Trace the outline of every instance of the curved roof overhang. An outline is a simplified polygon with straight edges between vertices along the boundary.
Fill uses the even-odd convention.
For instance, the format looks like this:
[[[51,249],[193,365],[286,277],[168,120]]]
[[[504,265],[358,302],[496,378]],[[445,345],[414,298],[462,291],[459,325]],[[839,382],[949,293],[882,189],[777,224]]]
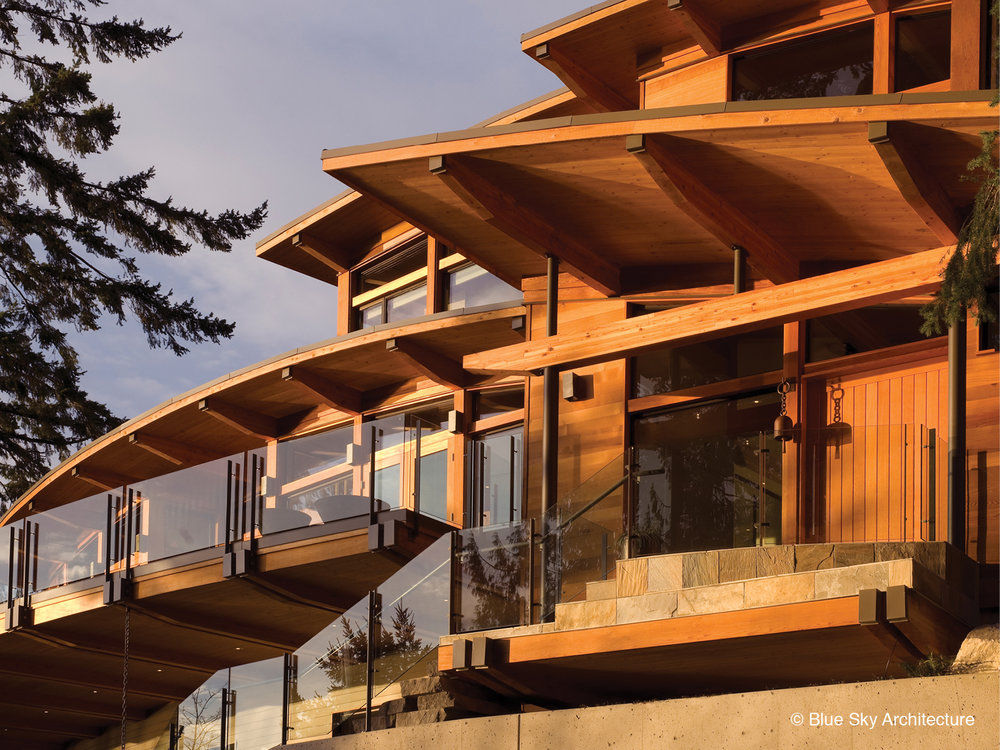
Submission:
[[[292,351],[222,377],[172,399],[127,422],[88,445],[49,472],[23,495],[0,521],[0,525],[95,494],[103,483],[112,488],[263,445],[266,441],[320,429],[398,399],[397,391],[408,382],[417,394],[453,389],[478,382],[461,369],[462,358],[471,352],[521,342],[524,336],[512,329],[511,318],[525,314],[525,307],[497,305],[432,315],[403,325],[385,325],[367,329]]]
[[[511,283],[545,272],[545,254],[560,256],[567,270],[608,295],[644,290],[677,267],[732,262],[731,245],[743,245],[757,274],[779,283],[841,267],[882,260],[954,243],[962,211],[971,203],[976,185],[962,179],[967,161],[980,151],[980,132],[995,125],[995,114],[987,104],[992,92],[952,92],[727,103],[578,116],[438,134],[324,152],[324,170],[374,199]]]
[[[387,233],[402,222],[402,218],[370,198],[350,189],[337,195],[295,219],[258,242],[256,246],[257,257],[330,284],[337,285],[342,271],[361,262],[374,245],[385,239]],[[476,125],[482,127],[507,125],[517,122],[590,113],[596,111],[565,87],[545,94],[506,110]]]
[[[769,0],[765,3],[754,0],[608,0],[521,35],[522,51],[548,68],[596,111],[632,110],[640,105],[640,80],[649,75],[690,65],[722,54],[766,42],[871,18],[883,4],[868,0]],[[931,4],[937,0],[909,2],[908,8]]]

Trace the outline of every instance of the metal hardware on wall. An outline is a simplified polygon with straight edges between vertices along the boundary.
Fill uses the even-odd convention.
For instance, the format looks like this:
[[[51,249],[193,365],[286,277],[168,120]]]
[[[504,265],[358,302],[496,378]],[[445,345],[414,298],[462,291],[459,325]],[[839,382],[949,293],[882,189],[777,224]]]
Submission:
[[[731,245],[734,255],[734,294],[739,294],[746,291],[746,260],[747,252],[745,248],[739,245]]]

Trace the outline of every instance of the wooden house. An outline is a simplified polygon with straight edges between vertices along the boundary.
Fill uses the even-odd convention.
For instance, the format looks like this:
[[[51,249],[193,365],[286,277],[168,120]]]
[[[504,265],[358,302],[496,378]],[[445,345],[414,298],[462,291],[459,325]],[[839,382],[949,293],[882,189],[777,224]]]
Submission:
[[[123,720],[133,748],[257,748],[445,718],[898,676],[930,654],[954,654],[969,629],[996,617],[1000,531],[997,323],[956,325],[938,338],[921,335],[919,310],[940,286],[941,270],[977,188],[963,176],[985,130],[995,127],[995,25],[979,0],[610,0],[523,35],[521,48],[566,86],[469,129],[324,151],[321,168],[350,188],[259,242],[256,255],[337,287],[337,335],[222,377],[139,416],[81,450],[38,482],[3,518],[0,557],[7,602],[0,639],[0,747],[99,750],[120,746]],[[426,708],[415,679],[435,672],[479,698]]]

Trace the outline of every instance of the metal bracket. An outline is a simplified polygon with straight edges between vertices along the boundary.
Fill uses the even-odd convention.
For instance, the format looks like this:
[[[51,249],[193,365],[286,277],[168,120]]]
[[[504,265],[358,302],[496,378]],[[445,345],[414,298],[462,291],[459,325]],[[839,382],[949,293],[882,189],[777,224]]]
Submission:
[[[120,603],[134,598],[134,583],[127,572],[115,572],[105,579],[103,594],[103,604],[108,605]]]

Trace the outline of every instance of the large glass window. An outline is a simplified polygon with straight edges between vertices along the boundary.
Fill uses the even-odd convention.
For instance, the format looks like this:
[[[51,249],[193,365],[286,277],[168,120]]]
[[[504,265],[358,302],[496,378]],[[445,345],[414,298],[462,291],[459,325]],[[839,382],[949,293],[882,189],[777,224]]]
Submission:
[[[783,44],[771,46],[733,58],[732,68],[733,84],[732,99],[736,101],[838,96],[871,94],[873,89],[873,56],[874,48],[873,23],[867,22],[846,28],[815,35]]]
[[[645,353],[637,356],[633,359],[632,398],[644,397],[762,373],[780,369],[782,361],[782,328],[770,328],[763,330],[682,346]]]
[[[896,91],[902,91],[950,79],[950,11],[939,12],[901,16],[896,22],[894,79]]]
[[[513,389],[494,389],[484,390],[474,394],[473,411],[475,420],[481,420],[524,409],[524,390],[521,386]]]
[[[822,317],[809,321],[807,341],[807,361],[814,362],[921,340],[925,338],[919,331],[922,322],[918,307],[905,305],[878,306]]]
[[[776,393],[762,393],[637,417],[633,423],[633,443],[637,477],[633,485],[632,516],[629,528],[632,554],[659,554],[780,543],[781,446],[773,437],[773,421],[778,414],[779,400]]]
[[[446,293],[446,304],[448,310],[485,305],[509,301],[516,301],[522,298],[521,291],[503,281],[475,264],[471,264],[450,272],[447,276]]]

